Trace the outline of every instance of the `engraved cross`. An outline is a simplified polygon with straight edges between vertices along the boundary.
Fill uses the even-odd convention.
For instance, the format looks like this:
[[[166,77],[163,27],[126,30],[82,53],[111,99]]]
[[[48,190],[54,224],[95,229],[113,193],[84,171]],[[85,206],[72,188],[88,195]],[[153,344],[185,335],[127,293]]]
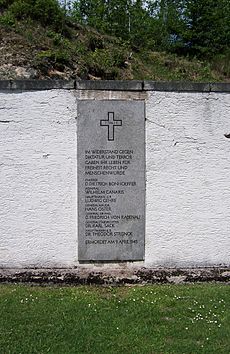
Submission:
[[[100,120],[100,126],[107,126],[108,128],[108,141],[114,141],[114,132],[115,126],[122,126],[122,120],[115,120],[114,117],[114,112],[108,112],[108,119],[106,120]]]

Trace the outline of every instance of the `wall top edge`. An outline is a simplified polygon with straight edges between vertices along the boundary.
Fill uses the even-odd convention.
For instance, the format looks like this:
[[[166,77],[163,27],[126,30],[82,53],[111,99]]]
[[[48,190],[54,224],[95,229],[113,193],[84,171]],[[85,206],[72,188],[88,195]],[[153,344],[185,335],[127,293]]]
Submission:
[[[155,81],[143,81],[133,80],[121,81],[105,80],[101,81],[79,80],[71,80],[67,81],[61,80],[0,80],[0,91],[35,91],[56,89],[75,90],[87,90],[118,91],[155,91],[178,92],[230,92],[230,83],[205,83],[183,82],[175,82],[171,81],[167,82]]]

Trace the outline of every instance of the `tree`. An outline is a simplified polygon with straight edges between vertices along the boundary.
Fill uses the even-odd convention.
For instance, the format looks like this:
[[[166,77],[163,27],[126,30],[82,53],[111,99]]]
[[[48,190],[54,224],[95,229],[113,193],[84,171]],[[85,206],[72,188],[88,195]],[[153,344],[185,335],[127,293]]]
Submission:
[[[95,28],[108,34],[116,36],[129,41],[132,46],[137,49],[143,47],[150,49],[156,49],[196,55],[213,55],[228,49],[230,44],[230,0],[119,0],[75,0],[73,7],[73,16],[79,22]]]
[[[189,0],[186,9],[186,20],[187,28],[184,34],[184,40],[187,42],[193,53],[199,53],[207,55],[218,53],[229,48],[230,42],[230,5],[229,0]]]

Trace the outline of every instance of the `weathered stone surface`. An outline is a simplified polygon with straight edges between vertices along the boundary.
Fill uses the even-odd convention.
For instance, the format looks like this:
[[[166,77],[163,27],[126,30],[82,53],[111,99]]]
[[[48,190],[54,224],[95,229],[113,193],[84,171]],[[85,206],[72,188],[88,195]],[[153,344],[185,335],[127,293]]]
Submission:
[[[75,87],[75,81],[71,80],[30,80],[32,79],[25,80],[21,80],[17,79],[19,80],[0,80],[0,91],[2,92],[10,90],[15,91],[40,91],[58,89],[73,90]]]
[[[76,81],[76,88],[79,89],[84,90],[82,89],[89,90],[105,90],[118,91],[116,90],[123,91],[142,91],[143,83],[142,81],[130,80],[122,81],[104,80],[92,81],[86,80],[82,80],[80,81]]]
[[[162,269],[152,268],[134,267],[130,268],[127,266],[116,268],[108,268],[106,269],[102,266],[101,268],[93,266],[89,268],[81,266],[74,269],[0,269],[0,283],[21,283],[44,284],[51,284],[92,285],[94,284],[99,285],[110,286],[144,284],[164,283],[179,284],[207,282],[219,282],[229,284],[230,282],[230,268],[202,268],[182,269],[178,268],[168,269],[169,268]]]
[[[78,112],[78,190],[79,202],[78,206],[79,244],[79,260],[115,261],[120,260],[141,260],[144,256],[145,207],[145,151],[144,114],[144,102],[140,101],[131,102],[123,101],[91,101],[79,101]]]
[[[214,83],[210,84],[211,91],[214,92],[230,92],[230,83]]]
[[[186,92],[209,92],[210,90],[210,85],[209,83],[205,83],[185,82],[164,82],[148,81],[144,81],[143,88],[143,90],[150,91],[154,91],[179,92],[177,91]]]
[[[11,82],[11,88],[12,90],[31,91],[45,90],[58,89],[74,89],[75,83],[74,85],[74,81],[56,80],[16,80]]]
[[[53,75],[58,77],[61,79],[43,80],[32,79],[36,76],[36,72],[32,69],[18,68],[13,68],[23,75],[15,77],[13,75],[11,80],[0,80],[0,90],[16,89],[19,90],[36,90],[59,89],[75,89],[80,92],[80,91],[93,92],[98,95],[99,99],[102,94],[106,95],[106,93],[111,96],[111,90],[113,93],[113,99],[122,95],[129,99],[130,96],[133,99],[140,99],[145,98],[146,92],[151,91],[180,92],[230,92],[230,83],[204,83],[182,82],[166,82],[144,81],[104,81],[102,80],[98,81],[80,80],[82,81],[74,80],[65,80],[63,74],[53,71]],[[0,71],[1,73],[1,66]]]

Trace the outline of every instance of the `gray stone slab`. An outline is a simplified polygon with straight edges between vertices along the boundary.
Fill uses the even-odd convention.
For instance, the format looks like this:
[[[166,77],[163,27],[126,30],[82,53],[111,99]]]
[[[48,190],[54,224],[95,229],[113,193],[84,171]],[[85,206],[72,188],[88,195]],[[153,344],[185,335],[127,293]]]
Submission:
[[[145,132],[144,128],[145,120],[145,110],[144,101],[126,101],[110,100],[100,101],[86,100],[79,102],[78,107],[77,131],[78,141],[78,241],[78,253],[80,261],[115,261],[142,260],[144,256],[145,222]]]
[[[77,89],[75,90],[109,91],[131,91],[135,92],[152,91],[187,92],[226,92],[226,93],[230,92],[230,83],[205,83],[183,82],[167,82],[145,81],[132,80],[122,81],[116,81],[108,80],[96,81],[82,80],[78,81],[74,80],[38,80],[35,79],[31,80],[0,80],[0,91],[32,91],[60,89],[70,90]]]
[[[208,83],[204,83],[186,82],[180,81],[182,82],[172,82],[174,81],[168,82],[162,82],[148,81],[144,81],[143,90],[148,91],[156,91],[177,92],[209,92],[210,90],[210,84]]]
[[[211,88],[211,92],[230,92],[230,83],[214,83],[210,84]]]
[[[80,81],[76,81],[76,89],[85,90],[101,90],[122,91],[142,91],[143,83],[142,81],[134,80],[128,80],[124,81],[120,80],[105,80],[99,81],[101,80],[95,81],[86,80],[82,80]]]
[[[19,90],[26,91],[36,90],[36,91],[40,90],[61,89],[73,89],[75,88],[75,84],[74,80],[15,80],[11,81],[11,89],[14,90]]]
[[[11,81],[9,80],[0,80],[0,91],[7,91],[11,89]]]
[[[73,80],[20,80],[0,80],[0,91],[33,91],[50,90],[57,89],[74,90],[75,88],[75,81]]]

